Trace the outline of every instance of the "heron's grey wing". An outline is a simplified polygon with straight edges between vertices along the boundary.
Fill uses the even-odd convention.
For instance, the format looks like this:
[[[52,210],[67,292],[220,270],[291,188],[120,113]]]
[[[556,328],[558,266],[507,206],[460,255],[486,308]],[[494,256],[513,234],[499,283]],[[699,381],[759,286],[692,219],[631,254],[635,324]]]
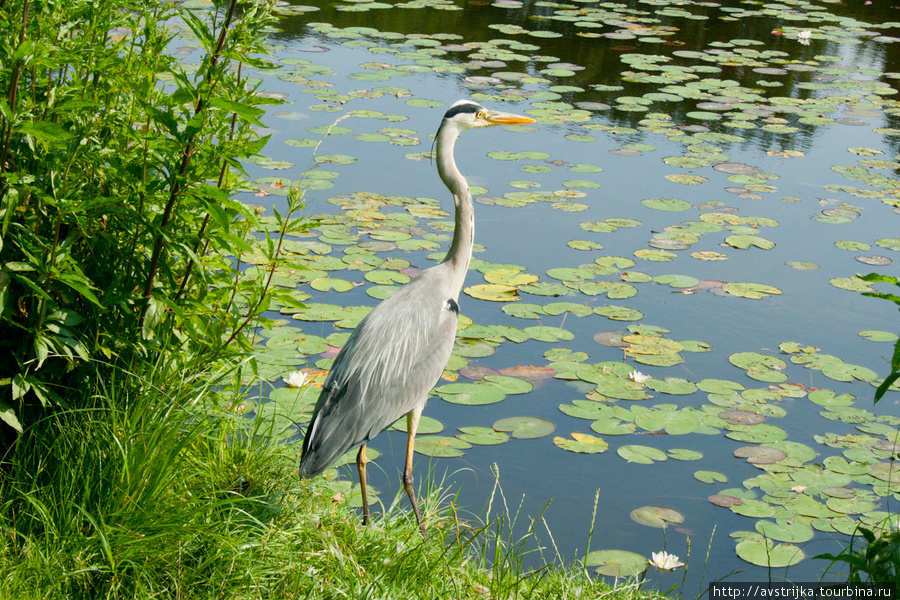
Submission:
[[[449,290],[440,265],[429,269],[374,308],[361,322],[337,357],[324,385],[304,440],[300,471],[301,476],[313,476],[325,470],[348,450],[370,439],[425,400],[440,377],[450,357],[455,336],[458,312],[456,300],[459,293]]]

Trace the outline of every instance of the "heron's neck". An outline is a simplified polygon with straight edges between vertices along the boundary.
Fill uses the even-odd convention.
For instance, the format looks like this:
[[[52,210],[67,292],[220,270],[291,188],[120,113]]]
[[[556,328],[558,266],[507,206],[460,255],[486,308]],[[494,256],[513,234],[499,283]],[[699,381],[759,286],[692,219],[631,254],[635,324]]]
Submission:
[[[472,254],[474,239],[474,212],[471,194],[467,182],[456,166],[453,156],[453,151],[458,133],[453,127],[439,131],[436,143],[438,150],[438,171],[443,181],[453,195],[455,206],[455,224],[452,242],[443,263],[448,263],[453,274],[454,290],[462,287]]]

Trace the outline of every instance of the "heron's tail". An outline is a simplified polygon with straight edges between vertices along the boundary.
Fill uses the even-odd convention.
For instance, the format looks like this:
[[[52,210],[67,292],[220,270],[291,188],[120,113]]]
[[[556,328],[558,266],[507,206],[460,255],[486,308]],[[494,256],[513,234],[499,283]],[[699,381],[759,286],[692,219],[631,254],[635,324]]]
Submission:
[[[318,475],[326,469],[327,465],[324,468],[316,469],[316,466],[312,460],[307,460],[308,454],[305,454],[301,459],[299,470],[299,477],[302,479],[311,478]]]
[[[299,469],[299,474],[300,478],[311,478],[321,474],[334,464],[346,451],[346,449],[317,446],[309,448],[305,448],[301,458]]]

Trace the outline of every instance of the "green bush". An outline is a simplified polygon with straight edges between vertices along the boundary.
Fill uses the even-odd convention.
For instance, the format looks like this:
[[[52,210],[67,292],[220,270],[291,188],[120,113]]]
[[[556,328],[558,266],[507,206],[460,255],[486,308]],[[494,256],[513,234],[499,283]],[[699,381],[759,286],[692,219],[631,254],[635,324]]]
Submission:
[[[166,2],[130,2],[126,0],[21,0],[0,3],[0,296],[0,420],[0,436],[22,431],[49,407],[66,406],[72,391],[94,374],[96,359],[122,369],[162,352],[181,349],[191,356],[215,357],[241,336],[241,330],[267,307],[266,278],[242,279],[236,258],[247,252],[258,223],[254,212],[234,198],[244,176],[239,160],[259,152],[267,140],[254,134],[263,101],[246,82],[242,65],[260,65],[260,30],[267,21],[265,3],[248,3],[239,18],[235,17],[236,2],[197,15]],[[191,73],[168,50],[177,23],[195,35],[205,50],[197,69]],[[274,265],[279,243],[269,240],[267,261]],[[275,226],[283,232],[288,221],[279,217]]]

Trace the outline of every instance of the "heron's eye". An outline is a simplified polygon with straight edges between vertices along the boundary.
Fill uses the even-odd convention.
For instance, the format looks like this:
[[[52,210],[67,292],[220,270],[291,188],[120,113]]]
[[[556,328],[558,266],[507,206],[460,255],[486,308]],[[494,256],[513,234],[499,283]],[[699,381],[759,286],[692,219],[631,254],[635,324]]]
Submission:
[[[488,115],[487,111],[480,111],[476,113],[476,118],[479,119],[485,119],[489,116]]]

